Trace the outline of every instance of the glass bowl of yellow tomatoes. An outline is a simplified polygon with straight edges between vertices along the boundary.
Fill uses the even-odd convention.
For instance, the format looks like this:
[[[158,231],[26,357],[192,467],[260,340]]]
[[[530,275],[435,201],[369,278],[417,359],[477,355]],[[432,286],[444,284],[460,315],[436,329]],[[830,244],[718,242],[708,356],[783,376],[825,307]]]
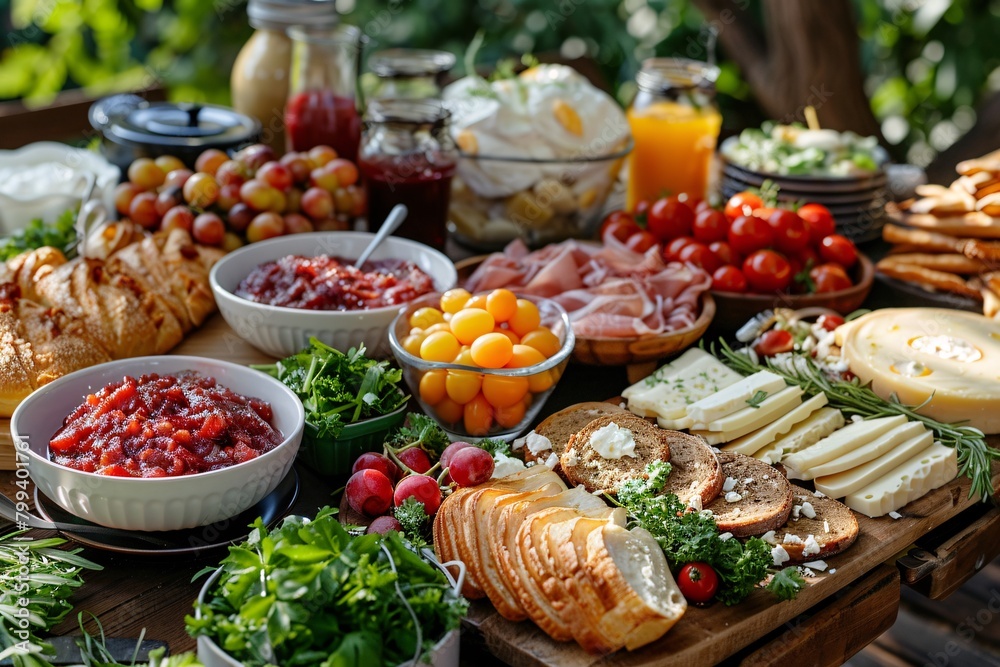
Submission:
[[[510,440],[526,429],[533,421],[563,374],[576,341],[567,312],[558,304],[548,299],[519,295],[503,288],[474,295],[461,288],[426,295],[410,303],[399,314],[389,328],[389,343],[406,381],[424,412],[431,416],[454,438],[471,441],[487,438]]]

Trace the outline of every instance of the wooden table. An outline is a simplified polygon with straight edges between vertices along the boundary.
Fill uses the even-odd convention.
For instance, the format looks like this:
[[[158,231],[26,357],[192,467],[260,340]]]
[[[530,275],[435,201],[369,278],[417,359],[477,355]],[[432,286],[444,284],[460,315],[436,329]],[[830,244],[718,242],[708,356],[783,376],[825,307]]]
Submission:
[[[938,598],[955,589],[1000,551],[995,531],[1000,529],[1000,510],[979,503],[959,512],[960,492],[945,492],[926,498],[915,513],[914,522],[942,507],[950,508],[947,521],[932,520],[916,532],[902,519],[897,528],[908,533],[892,536],[897,526],[877,530],[866,524],[854,553],[865,552],[874,560],[863,566],[852,558],[851,550],[836,561],[842,575],[832,584],[806,591],[795,606],[778,607],[763,593],[722,615],[736,623],[750,615],[766,620],[729,629],[730,621],[715,629],[720,639],[709,652],[684,659],[684,664],[724,662],[728,664],[771,664],[792,659],[799,664],[840,664],[892,625],[898,608],[902,582]],[[193,574],[207,565],[216,564],[223,554],[217,553],[200,558],[134,559],[89,549],[84,554],[105,567],[101,572],[85,572],[85,584],[74,596],[75,608],[97,614],[109,636],[136,637],[146,627],[148,638],[165,640],[174,652],[194,649],[194,641],[185,634],[183,621],[202,584],[190,581]],[[504,664],[497,656],[519,665],[549,664],[614,665],[637,664],[626,654],[596,661],[573,651],[571,661],[544,662],[530,645],[531,624],[507,624],[489,613],[488,605],[475,604],[463,637],[463,664],[481,667]],[[581,400],[592,400],[621,390],[627,383],[625,368],[571,366],[543,409],[546,414]],[[175,353],[222,357],[243,364],[269,360],[234,336],[220,316],[214,316],[205,326],[176,349]],[[301,494],[292,512],[311,516],[319,507],[338,503],[330,492],[343,486],[344,479],[323,479],[300,465]],[[912,305],[878,286],[869,301],[873,307]],[[0,492],[14,496],[13,472],[0,473]],[[683,623],[693,630],[706,617],[704,610],[693,609]],[[56,635],[77,633],[75,614],[55,629]],[[670,664],[671,644],[666,640],[663,655],[646,664]],[[664,640],[679,636],[680,624]],[[220,351],[219,338],[226,339],[225,351]],[[504,635],[514,631],[514,642]],[[1000,467],[994,477],[1000,483]]]

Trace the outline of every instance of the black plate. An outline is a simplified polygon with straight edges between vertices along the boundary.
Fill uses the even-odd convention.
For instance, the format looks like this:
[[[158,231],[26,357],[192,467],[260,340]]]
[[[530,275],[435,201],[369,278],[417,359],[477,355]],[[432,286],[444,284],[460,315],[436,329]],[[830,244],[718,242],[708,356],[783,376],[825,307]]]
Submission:
[[[186,530],[154,532],[148,534],[170,543],[172,546],[160,547],[125,536],[119,537],[99,536],[60,531],[65,537],[85,546],[120,554],[140,556],[160,556],[184,554],[193,555],[205,553],[244,541],[249,535],[249,525],[259,517],[270,527],[287,515],[297,499],[299,491],[299,477],[294,467],[275,489],[252,507],[230,520]],[[50,521],[83,525],[94,525],[66,511],[35,489],[35,508],[40,516]]]
[[[927,290],[914,283],[893,278],[876,271],[876,279],[895,290],[917,298],[926,305],[956,309],[978,313],[982,314],[982,303],[965,296],[948,292]]]

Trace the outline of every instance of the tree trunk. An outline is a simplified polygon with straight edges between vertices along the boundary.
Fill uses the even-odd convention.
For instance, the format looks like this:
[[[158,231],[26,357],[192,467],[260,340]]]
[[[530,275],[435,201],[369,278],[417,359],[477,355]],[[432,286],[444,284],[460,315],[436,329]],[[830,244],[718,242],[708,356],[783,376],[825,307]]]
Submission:
[[[1000,148],[1000,92],[995,92],[977,107],[977,121],[969,131],[948,148],[938,154],[927,168],[928,181],[932,183],[949,183],[958,177],[954,167],[960,161],[980,156]]]

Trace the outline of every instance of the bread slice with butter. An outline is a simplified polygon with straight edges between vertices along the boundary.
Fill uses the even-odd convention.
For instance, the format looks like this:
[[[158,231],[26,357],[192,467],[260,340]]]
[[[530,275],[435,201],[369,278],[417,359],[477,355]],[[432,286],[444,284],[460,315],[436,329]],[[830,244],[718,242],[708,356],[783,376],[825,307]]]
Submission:
[[[673,493],[685,504],[698,510],[710,504],[720,493],[724,480],[721,464],[713,449],[704,443],[700,438],[675,431],[665,431],[671,455],[670,461],[672,468],[663,490],[666,493]]]
[[[534,430],[523,438],[519,438],[512,443],[515,450],[522,449],[525,462],[536,461],[543,464],[552,453],[560,457],[566,449],[569,439],[597,417],[626,413],[625,409],[614,403],[604,402],[584,402],[570,406],[551,415],[536,426]],[[554,469],[557,474],[560,470],[558,463]]]
[[[794,501],[792,514],[786,524],[771,535],[765,535],[766,541],[781,547],[787,555],[789,563],[799,563],[820,560],[845,551],[856,541],[859,533],[859,526],[853,512],[844,504],[823,495],[817,496],[813,492],[798,486],[793,486]]]
[[[657,461],[669,461],[671,457],[669,444],[671,432],[660,429],[644,419],[627,412],[595,418],[569,439],[568,447],[560,459],[562,474],[570,485],[583,485],[589,492],[615,494],[622,483],[642,474],[648,464]]]
[[[721,463],[724,480],[722,492],[713,502],[704,508],[712,511],[714,520],[722,533],[730,532],[737,537],[746,537],[760,535],[783,526],[792,512],[793,502],[792,486],[783,475],[774,468],[752,457],[728,452],[721,452],[717,455]]]

